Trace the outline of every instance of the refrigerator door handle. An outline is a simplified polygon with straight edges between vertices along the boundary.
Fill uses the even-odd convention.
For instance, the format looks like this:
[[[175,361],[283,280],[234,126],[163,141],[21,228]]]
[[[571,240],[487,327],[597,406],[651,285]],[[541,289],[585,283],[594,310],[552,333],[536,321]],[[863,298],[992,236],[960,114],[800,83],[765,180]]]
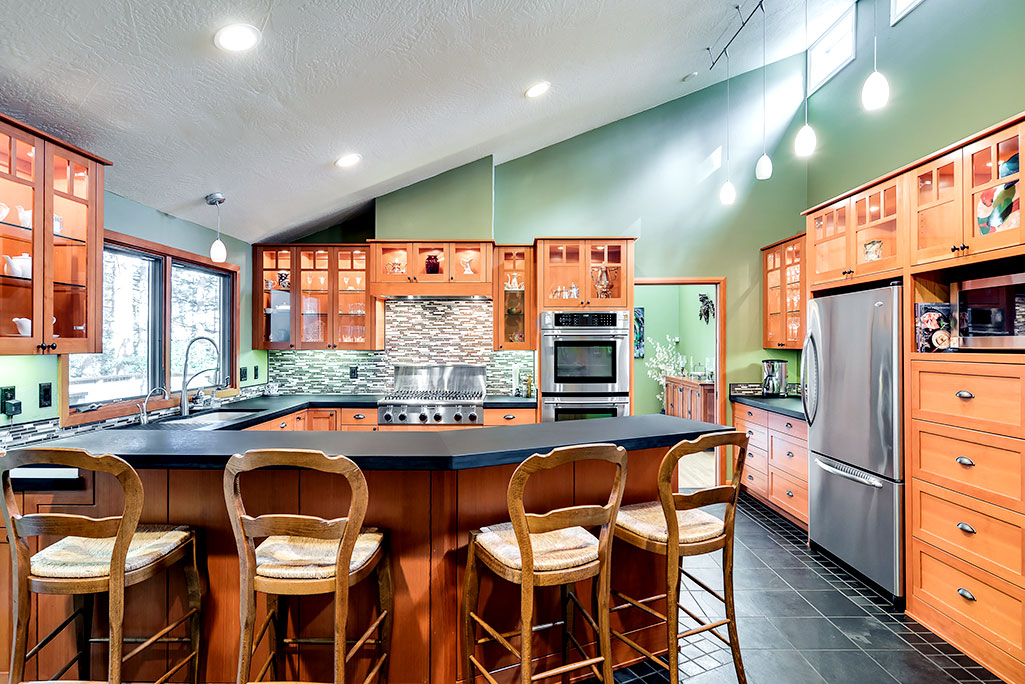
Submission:
[[[878,489],[883,487],[883,483],[879,479],[869,476],[858,475],[827,464],[816,457],[815,462],[817,467],[826,472],[863,485],[873,487]]]
[[[816,380],[820,367],[817,360],[817,349],[813,336],[809,333],[806,339],[803,347],[800,368],[800,385],[802,404],[807,424],[811,427],[817,413],[817,405],[814,407],[810,407],[808,401],[809,388],[808,383]],[[809,373],[809,363],[815,362],[815,371],[814,375]]]

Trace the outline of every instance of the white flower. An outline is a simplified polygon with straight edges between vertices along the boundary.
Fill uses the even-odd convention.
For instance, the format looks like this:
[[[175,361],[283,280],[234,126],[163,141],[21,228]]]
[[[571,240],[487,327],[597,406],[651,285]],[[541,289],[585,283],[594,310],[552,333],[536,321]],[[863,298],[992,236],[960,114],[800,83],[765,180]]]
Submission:
[[[661,389],[657,396],[658,401],[663,401],[665,392],[665,375],[677,375],[681,373],[685,360],[684,356],[675,350],[675,342],[666,334],[666,345],[656,342],[648,336],[647,341],[654,353],[647,353],[645,361],[648,377],[659,383]]]

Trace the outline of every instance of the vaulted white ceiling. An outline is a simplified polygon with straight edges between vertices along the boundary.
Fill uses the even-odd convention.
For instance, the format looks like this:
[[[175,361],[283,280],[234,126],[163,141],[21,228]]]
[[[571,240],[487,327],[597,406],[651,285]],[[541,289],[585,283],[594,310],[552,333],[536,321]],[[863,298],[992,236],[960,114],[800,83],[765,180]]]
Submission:
[[[0,0],[0,110],[116,162],[107,175],[108,190],[171,214],[212,227],[216,213],[202,201],[211,190],[225,192],[224,231],[249,242],[323,225],[372,198],[491,153],[499,163],[700,89],[725,77],[724,64],[709,72],[708,46],[717,53],[758,1],[707,0],[241,0],[74,0]],[[799,52],[804,46],[803,0],[766,0],[770,62]],[[226,54],[212,45],[214,30],[232,22],[251,23],[263,29],[262,43],[246,54]],[[730,50],[734,74],[758,67],[762,57],[758,16]],[[811,35],[819,35],[851,4],[851,0],[810,0]],[[523,97],[524,88],[541,79],[553,83],[549,94],[534,101]],[[334,159],[351,150],[363,154],[363,162],[351,170],[336,169]],[[694,70],[699,75],[685,83],[680,79]]]

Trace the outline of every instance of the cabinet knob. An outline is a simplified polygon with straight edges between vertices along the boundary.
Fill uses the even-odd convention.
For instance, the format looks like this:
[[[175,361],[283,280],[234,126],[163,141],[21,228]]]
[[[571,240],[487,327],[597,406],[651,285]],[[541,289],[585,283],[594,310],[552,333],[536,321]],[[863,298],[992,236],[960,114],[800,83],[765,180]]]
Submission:
[[[959,248],[959,250],[963,251],[967,251],[968,250],[968,246],[966,244],[962,243]]]
[[[955,457],[955,461],[959,464],[966,467],[974,467],[975,465],[974,461],[967,457],[963,456]]]
[[[47,349],[47,345],[42,343],[37,345],[37,349],[41,350],[39,351],[44,351]]]
[[[957,589],[957,593],[962,597],[968,600],[973,602],[977,600],[975,596],[968,590],[965,588],[961,587]]]
[[[748,411],[746,412],[748,416],[753,416],[753,413],[750,411]]]
[[[753,481],[754,479],[752,475],[748,474],[747,477],[747,479]]]
[[[786,421],[785,426],[788,429],[793,429],[793,427],[792,423]]]
[[[956,527],[960,530],[968,534],[976,534],[976,530],[969,524],[965,522],[957,522]]]
[[[294,348],[295,345],[293,344],[289,344],[289,348]]]
[[[965,390],[961,390],[955,393],[956,398],[964,399],[969,400],[967,399],[972,399],[976,396],[972,392]]]
[[[953,253],[957,252],[959,249],[957,245],[951,245],[950,251]]]
[[[794,458],[794,455],[792,451],[787,451],[785,455],[789,458]]]
[[[57,343],[49,343],[48,348],[51,350],[56,350],[57,348]]]

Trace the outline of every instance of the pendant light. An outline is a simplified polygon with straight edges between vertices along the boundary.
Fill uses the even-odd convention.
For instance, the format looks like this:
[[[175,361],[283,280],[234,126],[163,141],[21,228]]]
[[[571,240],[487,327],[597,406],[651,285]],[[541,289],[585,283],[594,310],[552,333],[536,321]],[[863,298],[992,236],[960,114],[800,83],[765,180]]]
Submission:
[[[795,140],[795,152],[798,157],[807,157],[814,153],[817,142],[817,137],[814,130],[808,122],[808,70],[808,0],[805,0],[804,8],[805,14],[804,35],[805,33],[806,76],[805,83],[804,116],[805,122],[803,127],[799,130]]]
[[[771,178],[773,170],[771,158],[767,155],[766,140],[766,114],[767,110],[766,103],[766,18],[764,4],[760,5],[763,19],[762,32],[762,50],[763,54],[762,79],[763,110],[762,114],[763,132],[762,136],[763,140],[763,153],[757,161],[755,171],[756,180],[767,180]]]
[[[216,263],[225,263],[227,256],[226,246],[221,239],[220,230],[220,206],[225,201],[225,197],[222,193],[217,192],[206,195],[205,200],[208,205],[217,206],[217,238],[211,245],[209,254],[212,261]]]
[[[726,147],[726,181],[722,186],[719,193],[720,202],[724,205],[732,205],[736,199],[736,190],[730,179],[730,69],[730,58],[727,50],[725,54],[726,58],[727,77],[726,81],[727,91],[726,134],[725,149]]]
[[[877,64],[877,8],[878,0],[873,0],[873,71],[865,81],[862,92],[862,102],[865,110],[872,111],[880,109],[887,104],[889,96],[889,86],[886,77],[878,71]]]

